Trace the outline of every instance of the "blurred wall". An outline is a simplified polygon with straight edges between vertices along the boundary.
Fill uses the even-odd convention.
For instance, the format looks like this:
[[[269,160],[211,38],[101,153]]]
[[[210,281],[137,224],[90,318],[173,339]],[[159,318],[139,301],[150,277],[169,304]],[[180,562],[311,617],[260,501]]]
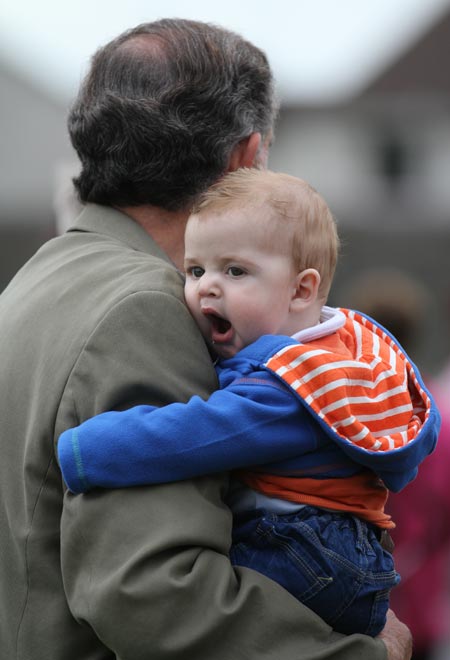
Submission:
[[[0,290],[4,287],[17,269],[46,240],[55,233],[55,221],[53,209],[53,196],[56,173],[60,163],[73,156],[65,128],[66,107],[45,94],[4,64],[0,63],[0,87],[1,91],[0,122]]]

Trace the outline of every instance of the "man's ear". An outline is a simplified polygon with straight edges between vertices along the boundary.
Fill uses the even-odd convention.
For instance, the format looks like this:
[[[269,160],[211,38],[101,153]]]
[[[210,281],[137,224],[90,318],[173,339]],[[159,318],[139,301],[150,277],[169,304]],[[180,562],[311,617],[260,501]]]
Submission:
[[[256,132],[246,138],[242,139],[233,149],[231,153],[227,171],[231,172],[243,167],[250,168],[254,166],[261,143],[261,134]]]
[[[319,272],[315,269],[309,268],[302,271],[297,275],[291,301],[291,311],[299,311],[317,300],[321,278]]]

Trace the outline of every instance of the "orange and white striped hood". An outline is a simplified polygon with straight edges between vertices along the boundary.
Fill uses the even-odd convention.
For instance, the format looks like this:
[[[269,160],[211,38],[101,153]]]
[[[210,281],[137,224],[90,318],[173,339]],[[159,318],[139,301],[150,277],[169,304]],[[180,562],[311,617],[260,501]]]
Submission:
[[[416,368],[396,340],[373,320],[358,312],[340,309],[345,316],[345,323],[336,332],[304,344],[292,343],[281,348],[264,364],[266,368],[291,387],[319,422],[350,457],[382,474],[388,488],[399,491],[411,478],[411,473],[405,482],[399,469],[398,452],[402,454],[400,462],[406,472],[417,471],[417,466],[435,446],[439,424],[439,413]]]

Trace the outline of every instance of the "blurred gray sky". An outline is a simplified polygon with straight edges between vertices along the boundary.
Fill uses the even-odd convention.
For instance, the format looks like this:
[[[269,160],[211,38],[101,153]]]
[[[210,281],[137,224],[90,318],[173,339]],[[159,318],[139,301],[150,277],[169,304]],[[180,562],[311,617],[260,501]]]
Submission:
[[[209,0],[81,0],[0,0],[0,59],[48,90],[50,94],[65,102],[73,96],[95,49],[123,30],[138,23],[164,17],[182,17],[214,22],[239,32],[266,51],[275,72],[280,98],[285,101],[307,103],[336,102],[358,92],[369,80],[400,54],[441,15],[450,8],[450,0],[228,0],[219,3]]]

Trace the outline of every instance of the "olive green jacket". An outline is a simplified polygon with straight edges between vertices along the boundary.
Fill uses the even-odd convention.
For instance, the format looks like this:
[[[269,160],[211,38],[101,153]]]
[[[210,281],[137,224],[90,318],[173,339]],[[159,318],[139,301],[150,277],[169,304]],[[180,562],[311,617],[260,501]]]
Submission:
[[[276,584],[254,571],[232,568],[227,555],[231,536],[231,515],[222,500],[228,483],[225,474],[167,485],[94,492],[83,497],[64,494],[54,449],[60,432],[101,411],[128,407],[142,402],[161,405],[177,400],[186,401],[194,392],[206,397],[217,385],[207,349],[183,302],[183,277],[139,225],[118,211],[88,204],[71,231],[46,243],[15,277],[0,297],[0,658],[7,660],[294,660],[385,660],[385,644],[364,636],[341,637]]]

